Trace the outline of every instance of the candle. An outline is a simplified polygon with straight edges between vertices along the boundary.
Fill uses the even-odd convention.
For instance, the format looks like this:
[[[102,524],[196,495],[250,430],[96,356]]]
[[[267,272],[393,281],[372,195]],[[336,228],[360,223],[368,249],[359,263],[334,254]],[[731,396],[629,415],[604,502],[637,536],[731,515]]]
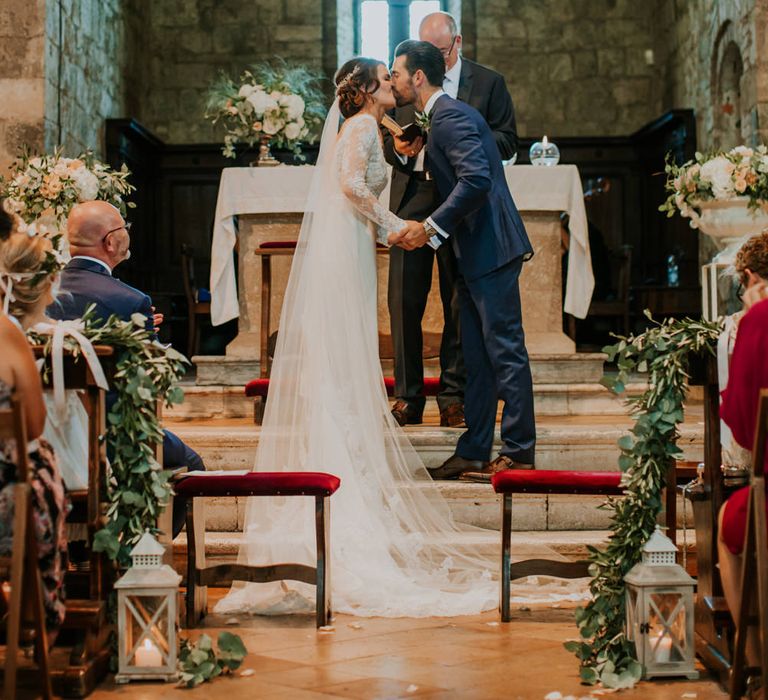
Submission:
[[[651,638],[652,648],[654,656],[656,662],[662,663],[666,663],[670,661],[672,646],[672,639],[667,636],[663,636],[663,632],[657,636]]]
[[[163,665],[161,652],[149,639],[145,639],[144,644],[137,649],[135,655],[135,665],[138,667],[158,667]]]
[[[548,139],[546,135],[544,135],[543,138],[542,143],[545,149],[548,144]]]

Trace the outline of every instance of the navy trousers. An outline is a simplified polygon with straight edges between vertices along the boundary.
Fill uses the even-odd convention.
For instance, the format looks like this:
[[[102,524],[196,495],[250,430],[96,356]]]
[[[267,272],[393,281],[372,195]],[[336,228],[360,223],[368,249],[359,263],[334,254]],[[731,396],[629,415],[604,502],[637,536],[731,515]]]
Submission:
[[[524,336],[519,288],[519,277],[522,267],[522,258],[518,258],[498,269],[470,282],[461,277],[459,281],[461,335],[467,376],[464,408],[468,428],[458,441],[456,454],[466,459],[489,460],[492,450],[498,399],[504,401],[501,423],[502,454],[520,462],[534,463],[536,439],[532,379]]]
[[[163,430],[163,466],[166,470],[186,466],[189,471],[206,470],[201,456],[171,431]],[[172,536],[175,538],[180,532],[185,524],[186,514],[186,499],[174,497],[172,518],[173,526]]]

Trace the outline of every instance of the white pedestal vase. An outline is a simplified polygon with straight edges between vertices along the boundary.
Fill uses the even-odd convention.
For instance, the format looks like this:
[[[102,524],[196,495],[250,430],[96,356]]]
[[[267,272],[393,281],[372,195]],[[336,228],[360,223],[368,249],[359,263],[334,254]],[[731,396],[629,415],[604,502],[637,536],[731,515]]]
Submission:
[[[728,279],[723,279],[722,274],[733,266],[736,254],[746,239],[768,227],[768,210],[764,204],[757,208],[749,209],[749,197],[738,197],[727,200],[711,200],[699,203],[695,206],[701,213],[695,212],[691,218],[691,224],[713,240],[719,251],[710,262],[702,267],[702,308],[704,319],[714,320],[725,313],[730,313],[733,309],[728,309],[729,301],[734,299],[734,283]]]

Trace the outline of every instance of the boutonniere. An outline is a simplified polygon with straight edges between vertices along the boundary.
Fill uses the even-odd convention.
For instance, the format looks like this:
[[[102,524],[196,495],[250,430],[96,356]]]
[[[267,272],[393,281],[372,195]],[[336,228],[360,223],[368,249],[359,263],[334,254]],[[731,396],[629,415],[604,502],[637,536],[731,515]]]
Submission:
[[[415,122],[422,130],[425,134],[429,134],[431,127],[432,112],[428,114],[426,113],[417,111],[415,115]]]

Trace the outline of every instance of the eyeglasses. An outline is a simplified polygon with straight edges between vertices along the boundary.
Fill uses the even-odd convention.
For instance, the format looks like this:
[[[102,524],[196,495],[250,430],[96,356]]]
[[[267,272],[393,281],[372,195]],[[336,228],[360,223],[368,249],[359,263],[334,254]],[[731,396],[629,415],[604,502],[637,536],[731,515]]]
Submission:
[[[454,35],[450,45],[447,50],[445,49],[439,49],[444,58],[448,58],[450,55],[454,47],[458,35]]]
[[[130,234],[130,231],[132,226],[132,222],[125,222],[120,226],[110,230],[106,232],[101,240],[102,244],[106,239],[107,236],[114,232],[124,229]]]

